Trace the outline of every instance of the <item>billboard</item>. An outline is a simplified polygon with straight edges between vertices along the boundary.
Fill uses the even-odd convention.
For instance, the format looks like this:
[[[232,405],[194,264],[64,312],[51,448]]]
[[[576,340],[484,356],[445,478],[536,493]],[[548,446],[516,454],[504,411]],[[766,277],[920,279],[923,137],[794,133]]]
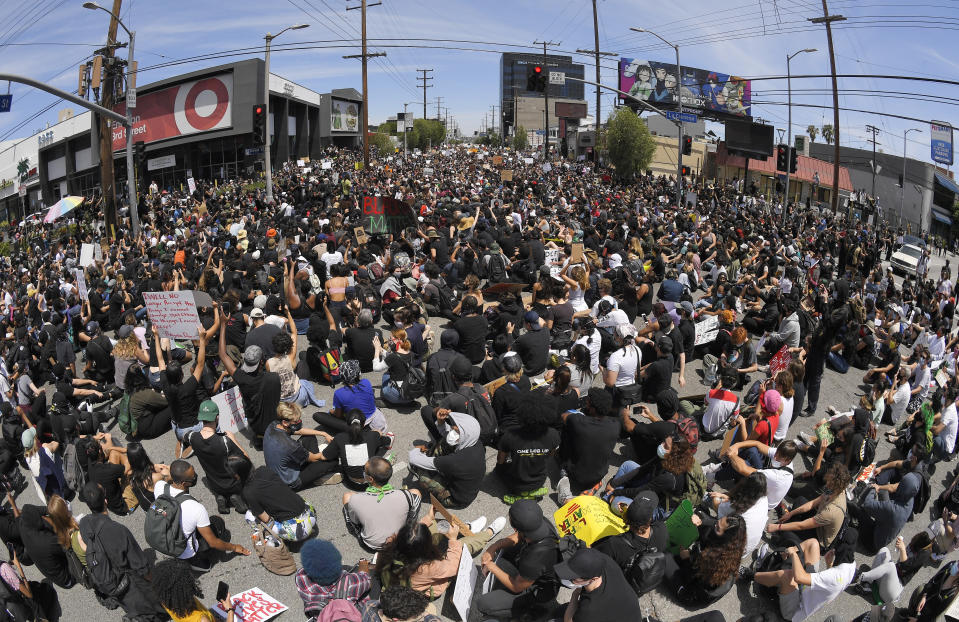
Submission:
[[[774,126],[770,125],[754,123],[744,119],[742,120],[728,120],[725,125],[725,141],[728,150],[743,152],[750,157],[768,157],[773,155]]]
[[[953,127],[945,122],[931,121],[931,156],[933,161],[948,166],[953,166]]]
[[[133,115],[133,140],[147,143],[192,134],[232,127],[232,101],[233,73],[224,73],[187,82],[143,95],[139,95]],[[121,124],[110,121],[113,151],[126,148],[126,130]],[[125,102],[114,107],[115,112],[125,115]]]
[[[556,118],[564,118],[581,119],[587,116],[587,103],[556,102],[554,108]]]
[[[339,99],[331,98],[331,132],[359,132],[359,104],[355,102]]]
[[[682,70],[681,91],[683,109],[721,115],[751,116],[751,81],[727,74],[684,66]],[[645,101],[658,108],[673,109],[677,107],[677,73],[675,64],[627,58],[621,58],[619,66],[619,90]]]

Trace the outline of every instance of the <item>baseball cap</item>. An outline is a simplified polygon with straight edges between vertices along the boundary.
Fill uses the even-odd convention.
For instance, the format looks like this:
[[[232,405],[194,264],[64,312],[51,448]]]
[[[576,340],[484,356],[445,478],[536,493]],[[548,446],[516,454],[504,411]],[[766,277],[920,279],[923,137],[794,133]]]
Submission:
[[[671,354],[673,351],[673,342],[671,338],[667,336],[663,335],[656,339],[656,347],[664,354]]]
[[[627,508],[624,517],[626,523],[634,527],[641,527],[651,523],[656,509],[659,505],[659,499],[657,494],[651,490],[646,490],[638,494],[633,500]]]
[[[22,446],[26,449],[33,448],[37,433],[35,427],[32,427],[25,429],[21,436],[21,440]]]
[[[200,405],[198,415],[198,420],[206,422],[216,421],[219,413],[219,409],[216,403],[211,400],[205,400]]]
[[[469,360],[461,356],[456,356],[450,366],[450,371],[455,378],[468,379],[472,377],[472,366]]]
[[[553,531],[543,515],[542,509],[536,502],[530,499],[520,499],[510,507],[509,514],[510,525],[531,541],[537,541],[550,535]]]
[[[568,580],[592,578],[603,575],[605,566],[604,554],[595,549],[581,548],[568,560],[555,565],[554,570],[558,578],[562,580]]]
[[[251,373],[257,370],[262,358],[262,348],[257,345],[250,345],[243,351],[243,362],[241,365],[241,370],[245,372]]]
[[[781,405],[781,395],[777,390],[773,389],[764,392],[762,399],[762,406],[763,410],[769,413],[774,413],[778,412]]]
[[[694,308],[691,302],[687,301],[681,301],[680,305],[686,312],[691,318],[694,314]]]
[[[86,326],[85,329],[88,334],[95,334],[99,332],[100,328],[99,323],[95,321],[89,321]]]
[[[539,323],[540,316],[535,311],[531,310],[524,315],[524,320],[531,325],[531,330],[539,330],[541,327]]]
[[[266,316],[262,308],[255,307],[255,308],[251,310],[250,315],[249,313],[250,318],[262,318]]]
[[[133,328],[131,325],[125,324],[118,329],[117,334],[118,338],[123,339],[127,338],[131,334],[133,333]]]

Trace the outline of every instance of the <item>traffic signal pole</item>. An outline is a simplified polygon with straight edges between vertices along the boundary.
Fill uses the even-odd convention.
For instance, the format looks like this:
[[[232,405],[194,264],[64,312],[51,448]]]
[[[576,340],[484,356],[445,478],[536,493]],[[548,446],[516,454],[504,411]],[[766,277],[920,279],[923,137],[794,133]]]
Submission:
[[[546,80],[544,92],[544,106],[545,132],[543,154],[543,159],[544,163],[548,160],[549,136],[549,99],[548,95],[549,85],[549,76],[547,60],[547,45],[558,45],[558,43],[550,41],[534,41],[536,45],[543,44],[543,71],[545,74],[544,79]]]

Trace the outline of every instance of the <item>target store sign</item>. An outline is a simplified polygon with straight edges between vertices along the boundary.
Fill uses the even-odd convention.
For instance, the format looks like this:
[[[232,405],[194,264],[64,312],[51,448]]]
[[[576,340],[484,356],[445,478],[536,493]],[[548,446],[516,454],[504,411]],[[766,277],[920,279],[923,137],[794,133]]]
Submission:
[[[144,95],[139,95],[133,118],[133,141],[143,141],[147,143],[197,133],[232,127],[232,110],[233,76],[231,72],[184,83]],[[114,152],[126,148],[126,129],[120,123],[110,122]],[[113,109],[120,114],[125,114],[125,104],[121,103]]]

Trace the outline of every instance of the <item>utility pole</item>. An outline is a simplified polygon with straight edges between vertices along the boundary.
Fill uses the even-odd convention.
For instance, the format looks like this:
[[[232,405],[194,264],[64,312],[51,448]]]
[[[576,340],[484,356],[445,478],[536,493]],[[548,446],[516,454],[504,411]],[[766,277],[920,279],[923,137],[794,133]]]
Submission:
[[[544,128],[545,130],[543,152],[543,162],[545,163],[548,159],[549,140],[550,136],[549,129],[549,101],[548,92],[550,87],[549,80],[549,73],[547,55],[547,46],[555,46],[561,43],[549,41],[534,41],[534,45],[543,45],[543,71],[546,72],[546,87],[544,91]]]
[[[116,230],[118,224],[114,170],[112,122],[101,113],[99,121],[99,142],[101,186],[104,204],[104,216],[108,236],[112,238],[116,236]],[[107,46],[102,50],[103,66],[103,74],[100,106],[113,111],[117,90],[117,66],[114,54],[122,0],[114,0],[108,29]],[[136,204],[131,204],[131,210],[136,209]],[[95,62],[94,71],[98,68]]]
[[[835,144],[833,168],[832,205],[833,212],[838,213],[839,199],[839,174],[840,146],[839,109],[837,75],[836,65],[831,27],[832,22],[843,21],[847,19],[841,15],[829,15],[828,11],[827,0],[822,0],[824,16],[810,19],[811,23],[824,23],[826,27],[827,39],[831,70],[834,117],[834,138]]]
[[[495,105],[491,105],[491,110],[494,132],[496,129],[496,124],[497,120],[496,113],[496,109],[499,107]],[[502,134],[502,123],[500,119],[500,134]]]
[[[592,0],[594,33],[594,50],[577,49],[576,53],[586,53],[593,54],[595,59],[595,80],[597,84],[601,83],[600,56],[619,56],[616,53],[600,52],[599,47],[597,1]],[[601,122],[601,91],[599,87],[596,87],[595,95],[596,99],[595,111],[596,119],[595,125],[598,132]]]
[[[427,72],[433,72],[433,69],[419,69],[415,70],[424,74],[417,77],[417,81],[422,83],[417,85],[417,88],[423,88],[423,119],[425,120],[428,118],[427,113],[427,97],[426,92],[427,88],[431,88],[432,84],[428,83],[428,80],[432,80],[432,76],[427,77]]]
[[[358,7],[346,7],[347,11],[359,8],[361,11],[361,25],[362,51],[360,56],[362,67],[362,85],[363,113],[362,136],[364,167],[364,172],[369,168],[368,122],[368,59],[372,57],[386,56],[386,52],[381,52],[370,54],[367,53],[367,8],[382,4],[382,2],[368,4],[366,0],[361,0],[361,5]],[[344,56],[344,58],[355,58],[358,56],[354,55],[352,56]]]
[[[442,101],[444,98],[439,96],[435,98],[437,110],[436,113],[436,119],[440,121],[441,115],[441,107]]]
[[[872,134],[872,138],[867,141],[871,143],[873,148],[873,155],[871,164],[872,174],[872,184],[871,197],[875,199],[875,187],[877,171],[876,150],[877,145],[876,136],[880,131],[877,127],[870,125],[866,125],[866,131]]]

